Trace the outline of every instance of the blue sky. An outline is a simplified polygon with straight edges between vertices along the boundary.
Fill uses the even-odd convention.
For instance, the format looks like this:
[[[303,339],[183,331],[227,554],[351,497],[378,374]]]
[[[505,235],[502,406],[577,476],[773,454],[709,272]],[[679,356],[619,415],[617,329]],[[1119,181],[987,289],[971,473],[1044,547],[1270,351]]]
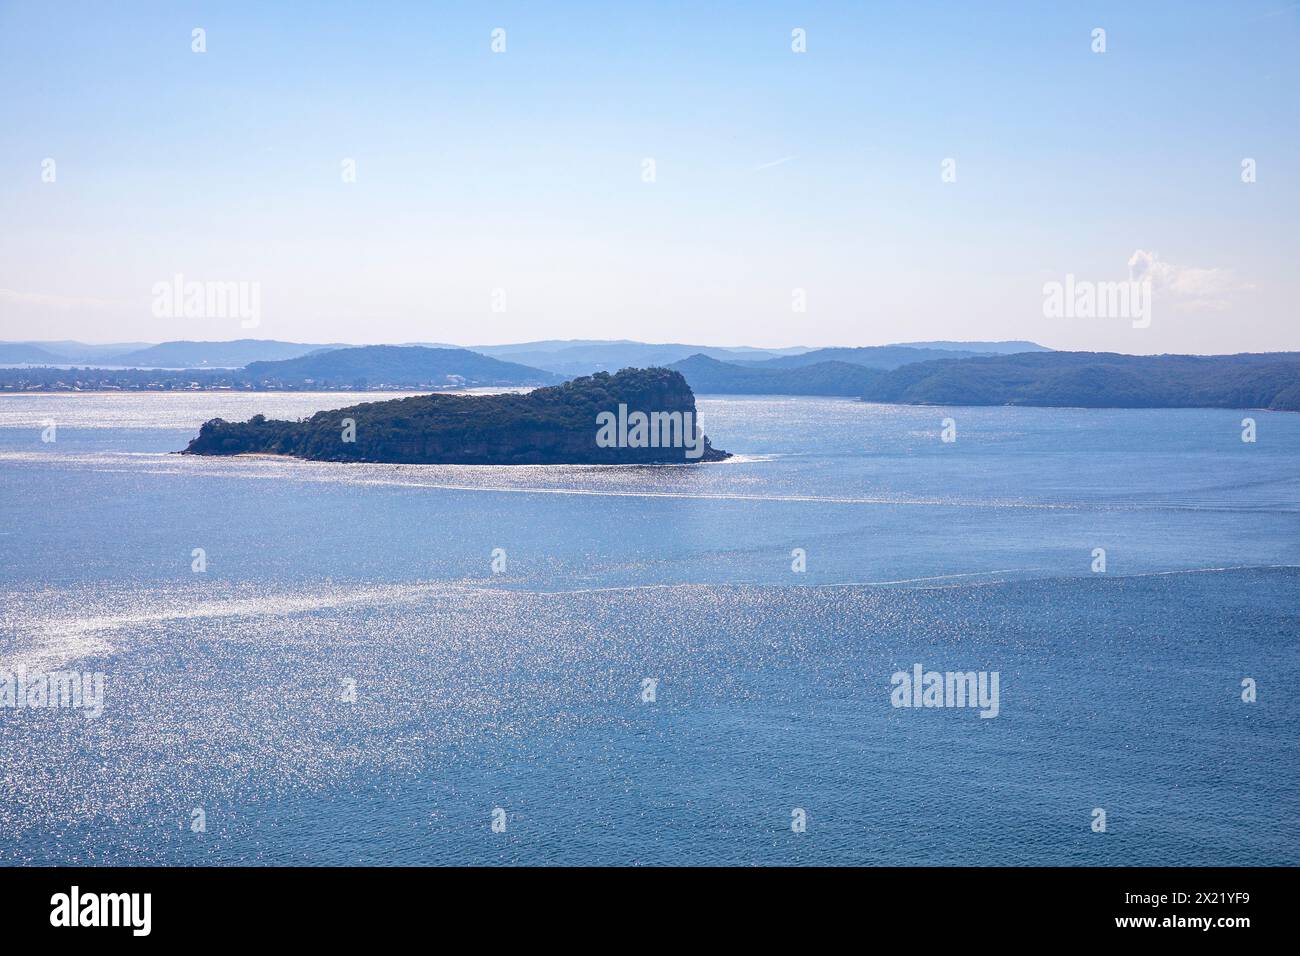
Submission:
[[[858,345],[924,339],[1029,338],[1055,347],[1143,352],[1224,352],[1299,348],[1300,4],[1271,1],[1226,3],[554,3],[0,3],[0,339],[158,340],[255,336],[305,341],[490,343],[545,338],[611,338],[755,345]],[[1125,279],[1136,251],[1159,263],[1150,328],[1117,319],[1045,318],[1043,284],[1070,275],[1097,282]],[[259,282],[262,319],[253,333],[228,317],[158,318],[150,309],[152,285],[181,273],[187,280]],[[793,28],[806,30],[807,53],[791,52]],[[1241,182],[1242,159],[1256,160],[1257,182]],[[206,53],[191,52],[193,28],[206,30]],[[506,52],[491,52],[492,29],[506,30]],[[1106,29],[1106,52],[1092,52],[1093,28]],[[956,182],[941,181],[941,162],[955,159]],[[356,182],[341,180],[343,160],[356,160]],[[55,160],[56,181],[42,182],[42,160]],[[793,290],[804,290],[806,312],[792,310]],[[655,182],[643,181],[643,160],[654,159]]]

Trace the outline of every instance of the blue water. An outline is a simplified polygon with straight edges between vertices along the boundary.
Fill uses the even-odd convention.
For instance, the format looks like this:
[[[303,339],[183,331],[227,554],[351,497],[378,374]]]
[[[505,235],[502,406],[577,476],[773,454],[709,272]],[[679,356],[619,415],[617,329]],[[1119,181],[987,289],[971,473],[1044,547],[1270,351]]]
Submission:
[[[695,467],[484,467],[320,464],[270,458],[198,459],[173,455],[208,417],[296,416],[354,401],[351,395],[64,395],[0,397],[0,667],[104,672],[106,711],[0,709],[0,861],[50,863],[629,863],[1300,864],[1296,693],[1300,669],[1300,414],[1231,411],[915,408],[807,398],[704,398],[699,403],[705,431],[737,460]],[[1000,710],[893,708],[890,676],[917,663],[936,671],[998,671]],[[1240,441],[1244,416],[1257,419],[1258,441]],[[956,419],[957,442],[940,441],[941,419]],[[1257,702],[1241,701],[1242,678],[1258,682]],[[652,704],[640,699],[644,678],[659,680]],[[205,549],[207,572],[192,572],[192,549]],[[1093,808],[1106,810],[1106,833],[1092,832]],[[1092,572],[1094,548],[1106,549],[1106,573]],[[794,548],[806,552],[806,573],[790,570]],[[504,574],[490,568],[494,548],[506,551]],[[807,832],[791,831],[794,809],[805,811]],[[206,832],[191,832],[194,810],[204,810]],[[496,807],[505,810],[506,832],[491,829]],[[46,421],[57,423],[57,441],[40,441]]]

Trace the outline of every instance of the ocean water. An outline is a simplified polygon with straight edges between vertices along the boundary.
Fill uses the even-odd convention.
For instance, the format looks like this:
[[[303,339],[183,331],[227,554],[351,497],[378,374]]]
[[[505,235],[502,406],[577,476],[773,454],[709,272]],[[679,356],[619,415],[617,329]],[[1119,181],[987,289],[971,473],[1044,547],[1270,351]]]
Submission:
[[[706,466],[512,468],[325,464],[261,457],[210,459],[174,456],[207,418],[294,417],[360,400],[348,394],[0,396],[0,672],[69,670],[105,675],[104,712],[0,707],[0,863],[619,864],[1299,864],[1300,415],[1267,412],[904,407],[815,398],[707,397],[698,402],[704,430],[736,459]],[[998,710],[892,707],[891,676],[918,663],[926,670],[998,673]],[[1257,420],[1257,442],[1240,440],[1246,415]],[[956,419],[956,442],[940,441],[943,418]],[[1242,680],[1254,680],[1258,699],[1243,702]]]

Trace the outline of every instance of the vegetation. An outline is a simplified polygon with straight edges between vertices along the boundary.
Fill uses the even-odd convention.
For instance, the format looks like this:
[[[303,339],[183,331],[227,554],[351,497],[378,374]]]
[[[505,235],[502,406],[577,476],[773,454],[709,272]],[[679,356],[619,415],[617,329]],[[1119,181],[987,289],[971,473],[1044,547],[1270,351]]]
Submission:
[[[1101,407],[1208,407],[1300,410],[1300,352],[1206,356],[1171,355],[1147,356],[1081,352],[1041,352],[916,363],[886,373],[862,391],[865,400],[884,403]]]
[[[800,368],[767,368],[764,364],[756,366],[741,366],[717,360],[698,354],[669,366],[682,374],[694,392],[721,394],[785,394],[789,395],[858,396],[885,372],[849,363],[834,361],[822,362]]]
[[[704,442],[703,457],[688,459],[683,448],[608,448],[597,445],[597,414],[617,411],[620,404],[635,412],[672,411],[695,413],[695,398],[681,374],[664,368],[624,370],[614,375],[603,373],[523,394],[476,396],[434,394],[358,405],[321,413],[299,422],[269,420],[260,415],[240,424],[217,419],[207,422],[185,451],[192,454],[223,455],[246,453],[282,454],[318,460],[422,463],[506,464],[627,463],[714,461],[730,456]],[[354,422],[354,441],[345,441],[345,418]]]

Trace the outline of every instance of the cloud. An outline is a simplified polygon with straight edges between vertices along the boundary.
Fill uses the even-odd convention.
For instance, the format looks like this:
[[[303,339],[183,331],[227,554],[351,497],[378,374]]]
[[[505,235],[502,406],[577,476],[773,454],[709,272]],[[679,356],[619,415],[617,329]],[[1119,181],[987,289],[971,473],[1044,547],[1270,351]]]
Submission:
[[[1137,249],[1128,260],[1130,279],[1136,281],[1150,280],[1153,291],[1163,291],[1179,297],[1190,308],[1225,309],[1229,305],[1224,297],[1236,292],[1252,288],[1251,285],[1240,282],[1231,270],[1183,266],[1160,259],[1157,253]]]

